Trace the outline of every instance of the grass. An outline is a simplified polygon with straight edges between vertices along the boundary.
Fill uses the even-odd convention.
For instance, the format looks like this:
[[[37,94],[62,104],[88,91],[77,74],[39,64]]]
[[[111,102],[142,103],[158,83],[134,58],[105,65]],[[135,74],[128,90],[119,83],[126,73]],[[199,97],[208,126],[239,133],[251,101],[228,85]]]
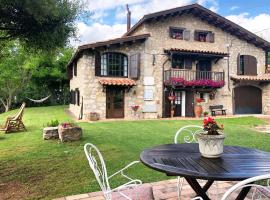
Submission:
[[[89,168],[83,152],[83,145],[87,142],[95,143],[102,152],[106,161],[109,174],[113,173],[125,165],[134,160],[138,160],[141,151],[145,148],[160,144],[168,143],[172,143],[175,132],[182,126],[189,124],[201,124],[201,121],[176,120],[123,121],[88,123],[78,123],[83,129],[83,137],[81,141],[69,143],[60,143],[56,140],[44,141],[42,138],[42,130],[43,126],[52,120],[56,119],[61,122],[66,121],[71,121],[70,117],[64,112],[65,106],[54,106],[50,107],[27,108],[25,113],[24,120],[28,131],[22,133],[0,134],[0,197],[5,192],[10,191],[10,195],[17,195],[18,199],[48,199],[75,194],[85,193],[100,190]],[[225,141],[226,145],[236,145],[256,148],[270,152],[270,147],[269,143],[270,135],[255,132],[252,128],[257,125],[266,123],[263,121],[253,117],[243,117],[245,118],[222,119],[217,121],[224,124],[227,137]],[[140,166],[134,167],[130,172],[131,176],[141,179],[145,182],[149,182],[168,179],[164,174],[149,169],[140,164]],[[3,123],[7,115],[11,115],[14,111],[0,115],[0,122]],[[117,178],[112,182],[112,186],[116,186],[122,179]]]

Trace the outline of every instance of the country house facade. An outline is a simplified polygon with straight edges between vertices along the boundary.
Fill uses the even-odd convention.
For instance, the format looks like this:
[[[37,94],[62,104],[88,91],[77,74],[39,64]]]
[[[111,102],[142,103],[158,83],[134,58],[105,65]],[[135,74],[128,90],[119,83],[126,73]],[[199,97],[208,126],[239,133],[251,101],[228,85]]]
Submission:
[[[270,51],[270,43],[219,15],[197,4],[193,4],[177,8],[146,15],[120,38],[79,46],[76,52],[71,59],[67,67],[70,81],[71,98],[70,111],[78,117],[87,119],[90,113],[98,113],[101,119],[110,118],[151,118],[170,117],[173,109],[173,116],[194,117],[194,106],[196,98],[204,98],[203,109],[207,112],[210,105],[223,105],[228,114],[251,114],[255,113],[270,114],[270,75],[267,60],[268,51]],[[169,101],[169,96],[174,96],[173,100]]]

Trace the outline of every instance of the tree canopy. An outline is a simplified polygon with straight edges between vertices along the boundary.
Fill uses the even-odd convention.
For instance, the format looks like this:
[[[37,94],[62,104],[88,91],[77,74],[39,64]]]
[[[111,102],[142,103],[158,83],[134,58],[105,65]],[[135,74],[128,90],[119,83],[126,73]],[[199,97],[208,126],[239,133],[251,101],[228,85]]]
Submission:
[[[36,49],[41,49],[45,50],[54,49],[58,47],[64,47],[70,37],[75,35],[76,28],[74,22],[81,11],[80,7],[81,7],[79,0],[41,0],[43,1],[35,0],[0,0],[0,40],[14,39],[18,39],[29,47],[32,47]]]

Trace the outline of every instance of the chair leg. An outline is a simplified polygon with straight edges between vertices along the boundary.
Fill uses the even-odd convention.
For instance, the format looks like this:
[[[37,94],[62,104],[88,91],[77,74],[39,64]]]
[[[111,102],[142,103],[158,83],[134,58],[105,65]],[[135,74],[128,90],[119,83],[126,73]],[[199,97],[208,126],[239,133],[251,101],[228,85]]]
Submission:
[[[184,180],[184,178],[178,176],[177,191],[178,189],[178,200],[182,199],[181,198],[181,192]]]

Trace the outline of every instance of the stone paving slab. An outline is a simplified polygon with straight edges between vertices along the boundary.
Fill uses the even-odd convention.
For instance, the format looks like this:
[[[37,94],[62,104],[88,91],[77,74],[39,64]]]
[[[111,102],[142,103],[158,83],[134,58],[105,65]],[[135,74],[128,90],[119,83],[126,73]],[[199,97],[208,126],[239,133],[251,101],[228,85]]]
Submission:
[[[168,180],[151,183],[147,183],[144,185],[151,185],[152,187],[155,200],[178,200],[177,197],[177,179],[171,179],[173,180]],[[218,190],[215,183],[208,191],[208,195],[209,195],[211,199],[216,200],[214,199],[219,200],[222,196],[232,185],[236,184],[236,182],[231,182],[225,181],[221,182],[218,182]],[[94,192],[86,194],[82,194],[65,197],[59,198],[53,200],[105,200],[103,196],[101,191],[97,191],[99,192]],[[189,200],[195,197],[195,194],[191,187],[188,185],[186,181],[184,181],[183,188],[181,194],[181,200]],[[230,197],[236,197],[237,194],[234,194]],[[252,198],[246,198],[248,200]]]

